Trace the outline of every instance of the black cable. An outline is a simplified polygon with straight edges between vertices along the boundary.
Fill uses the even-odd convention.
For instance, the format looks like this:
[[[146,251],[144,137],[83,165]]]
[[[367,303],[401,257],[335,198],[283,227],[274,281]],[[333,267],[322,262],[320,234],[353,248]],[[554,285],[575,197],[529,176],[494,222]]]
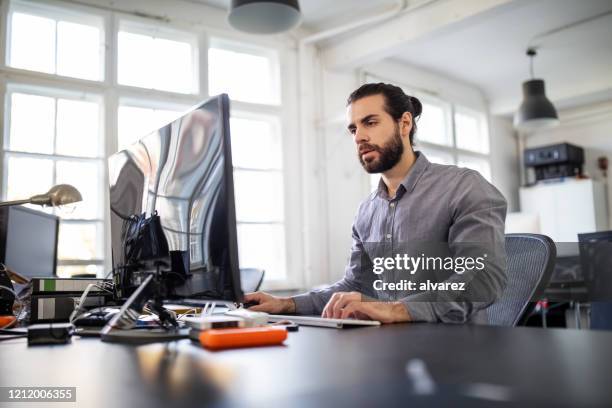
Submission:
[[[11,335],[20,334],[27,335],[27,331],[25,331],[22,329],[0,329],[0,335],[4,334],[5,335]]]
[[[26,338],[27,336],[27,334],[23,334],[25,335],[17,335],[4,337],[0,337],[0,341],[4,341],[16,339],[21,338]]]

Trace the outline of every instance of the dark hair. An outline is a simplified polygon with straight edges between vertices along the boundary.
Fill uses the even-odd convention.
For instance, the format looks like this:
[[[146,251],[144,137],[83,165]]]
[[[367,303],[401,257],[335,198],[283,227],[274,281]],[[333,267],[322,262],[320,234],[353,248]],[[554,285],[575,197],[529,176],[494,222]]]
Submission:
[[[390,84],[382,83],[369,83],[361,86],[350,94],[347,100],[347,106],[356,101],[364,97],[381,94],[385,100],[385,110],[394,120],[398,121],[406,111],[412,113],[412,128],[409,135],[410,142],[414,147],[414,136],[417,129],[416,120],[420,117],[422,110],[422,103],[415,97],[406,95],[401,88]]]

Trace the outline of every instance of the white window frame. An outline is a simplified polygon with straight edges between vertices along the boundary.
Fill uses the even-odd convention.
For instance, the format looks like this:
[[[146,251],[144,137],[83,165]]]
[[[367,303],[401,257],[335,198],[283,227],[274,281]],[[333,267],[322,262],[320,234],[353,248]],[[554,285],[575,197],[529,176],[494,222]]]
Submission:
[[[11,150],[9,146],[9,139],[11,123],[10,115],[3,116],[4,120],[3,134],[1,150],[2,162],[2,183],[1,194],[4,199],[7,195],[8,169],[8,162],[4,159],[10,156],[15,157],[48,159],[56,163],[62,160],[95,163],[104,175],[105,162],[103,142],[104,128],[104,103],[102,95],[93,93],[69,91],[65,89],[51,88],[13,82],[4,86],[5,90],[3,101],[5,107],[10,106],[11,95],[15,93],[51,97],[56,99],[55,116],[55,122],[57,126],[57,99],[78,100],[96,102],[99,108],[100,127],[98,131],[98,154],[93,157],[67,155],[26,152]],[[102,258],[88,260],[74,259],[58,259],[57,263],[58,267],[65,266],[93,265],[104,266],[104,243],[97,242]],[[105,219],[105,207],[102,207],[96,218],[84,219],[71,218],[61,220],[61,224],[88,224],[95,225],[100,224],[104,225]],[[98,193],[99,197],[105,197],[104,184],[100,184]],[[57,177],[55,163],[52,177],[53,184],[56,184]],[[54,151],[57,143],[57,131],[54,130]],[[58,210],[53,210],[56,215]],[[96,241],[101,237],[96,236]]]
[[[104,146],[104,160],[117,151],[118,125],[118,106],[124,101],[130,101],[130,105],[140,102],[142,107],[152,107],[193,106],[208,98],[208,50],[211,39],[245,46],[251,52],[255,48],[277,52],[279,64],[279,83],[292,85],[279,87],[280,101],[286,101],[277,105],[263,105],[238,101],[231,101],[232,111],[249,112],[258,115],[271,115],[280,118],[282,140],[285,208],[285,227],[286,279],[282,281],[264,281],[263,290],[301,288],[305,282],[304,241],[302,234],[303,229],[300,180],[301,170],[300,140],[298,126],[297,84],[297,55],[294,42],[286,38],[261,37],[256,39],[236,32],[212,27],[195,26],[188,24],[162,22],[117,11],[106,11],[100,8],[54,0],[41,0],[35,4],[61,10],[61,19],[66,20],[64,13],[71,14],[91,15],[102,20],[105,39],[104,44],[105,53],[104,57],[103,81],[94,81],[14,68],[7,65],[7,55],[8,14],[14,4],[23,3],[23,0],[5,0],[0,3],[0,65],[0,100],[5,100],[7,84],[20,84],[102,95],[104,111],[103,127],[105,131]],[[127,21],[137,24],[162,25],[164,29],[181,33],[189,32],[195,36],[197,55],[194,60],[199,67],[195,71],[197,88],[193,94],[183,94],[151,89],[138,88],[117,83],[117,40],[120,24]],[[104,193],[104,270],[106,274],[111,268],[110,229],[108,187],[108,172],[104,171],[103,189]],[[0,169],[4,164],[4,143],[0,143]],[[0,104],[0,117],[5,118],[5,104]],[[5,130],[1,138],[5,139],[8,134]]]
[[[277,80],[273,82],[273,94],[275,98],[270,104],[258,104],[257,105],[274,107],[282,105],[283,97],[280,84],[281,80],[281,73],[280,71],[281,63],[278,51],[265,47],[247,44],[225,38],[215,36],[209,38],[209,48],[218,48],[239,53],[245,53],[266,58],[272,61],[270,76],[273,78],[277,78]],[[252,104],[251,102],[244,102],[240,102]]]
[[[152,91],[178,95],[196,95],[201,94],[201,79],[198,73],[201,70],[207,68],[201,66],[200,57],[200,50],[198,38],[198,34],[169,26],[154,26],[150,20],[131,16],[118,16],[116,20],[115,40],[113,44],[113,49],[115,54],[114,75],[115,81],[118,86],[129,88],[142,89],[147,89],[119,83],[118,79],[119,67],[117,55],[118,53],[118,35],[119,31],[126,31],[130,33],[148,36],[155,38],[160,38],[187,43],[191,46],[192,54],[192,89],[188,92],[176,92],[161,90],[150,88]]]
[[[19,68],[13,68],[9,63],[11,48],[11,31],[12,15],[15,13],[23,13],[48,18],[56,21],[63,21],[94,26],[100,29],[101,38],[106,38],[106,19],[104,15],[89,11],[80,6],[68,8],[60,2],[52,1],[37,2],[18,0],[5,1],[7,9],[3,14],[3,26],[7,28],[3,32],[3,42],[4,50],[2,53],[3,58],[2,67],[22,71],[36,72],[45,75],[52,75],[61,78],[72,78],[84,81],[99,82],[104,82],[106,77],[104,43],[99,47],[100,61],[100,79],[94,80],[63,76],[57,73],[57,32],[55,40],[55,52],[54,65],[55,73],[50,74]]]
[[[265,279],[261,289],[267,290],[288,289],[302,288],[304,281],[303,252],[300,231],[302,227],[297,220],[302,220],[301,211],[299,183],[291,182],[299,179],[299,162],[291,159],[299,154],[299,141],[297,137],[297,126],[290,126],[297,121],[290,118],[297,117],[297,112],[293,112],[283,101],[293,100],[297,97],[289,87],[281,87],[280,83],[296,83],[296,78],[284,68],[289,57],[280,49],[264,44],[255,44],[247,43],[235,37],[214,33],[207,39],[208,45],[207,50],[212,47],[262,56],[273,60],[272,67],[279,70],[271,73],[279,79],[276,81],[278,100],[268,104],[260,104],[235,100],[231,100],[231,112],[239,117],[252,118],[268,118],[278,122],[280,126],[282,157],[283,189],[284,197],[284,219],[282,223],[285,231],[285,260],[286,268],[285,279],[279,280],[273,280]],[[269,223],[279,225],[278,221]],[[206,77],[208,82],[208,71]]]

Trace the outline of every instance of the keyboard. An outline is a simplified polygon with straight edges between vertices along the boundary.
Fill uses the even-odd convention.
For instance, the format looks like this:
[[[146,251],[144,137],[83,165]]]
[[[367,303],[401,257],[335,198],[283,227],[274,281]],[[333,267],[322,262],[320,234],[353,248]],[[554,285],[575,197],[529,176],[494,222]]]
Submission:
[[[382,324],[378,321],[370,320],[346,319],[324,318],[317,316],[280,315],[274,315],[270,314],[268,317],[268,322],[273,323],[284,320],[289,320],[299,325],[308,326],[324,327],[339,328],[359,326],[379,326]]]

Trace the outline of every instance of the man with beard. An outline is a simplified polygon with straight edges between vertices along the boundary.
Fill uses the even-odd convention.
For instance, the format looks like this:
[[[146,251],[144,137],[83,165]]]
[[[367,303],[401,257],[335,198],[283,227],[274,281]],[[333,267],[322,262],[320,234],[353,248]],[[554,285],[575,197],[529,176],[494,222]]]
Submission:
[[[258,303],[249,310],[273,313],[319,314],[331,318],[356,318],[378,320],[384,323],[415,321],[463,323],[486,323],[486,307],[501,295],[506,284],[505,267],[504,226],[506,211],[506,202],[503,196],[477,172],[469,169],[430,163],[422,152],[414,151],[414,139],[417,129],[416,121],[421,113],[422,107],[419,99],[407,95],[398,87],[388,84],[364,84],[350,95],[347,102],[348,129],[355,143],[359,162],[368,173],[381,173],[378,189],[360,204],[352,229],[353,243],[344,278],[327,288],[287,298],[276,297],[262,292],[246,294],[246,302]],[[485,268],[477,277],[478,299],[461,297],[432,301],[431,293],[413,293],[401,298],[395,293],[383,290],[374,291],[363,277],[372,275],[372,268],[364,272],[362,265],[364,259],[372,259],[368,243],[396,246],[406,242],[443,242],[456,252],[461,252],[461,244],[482,242],[487,244],[493,255]]]

